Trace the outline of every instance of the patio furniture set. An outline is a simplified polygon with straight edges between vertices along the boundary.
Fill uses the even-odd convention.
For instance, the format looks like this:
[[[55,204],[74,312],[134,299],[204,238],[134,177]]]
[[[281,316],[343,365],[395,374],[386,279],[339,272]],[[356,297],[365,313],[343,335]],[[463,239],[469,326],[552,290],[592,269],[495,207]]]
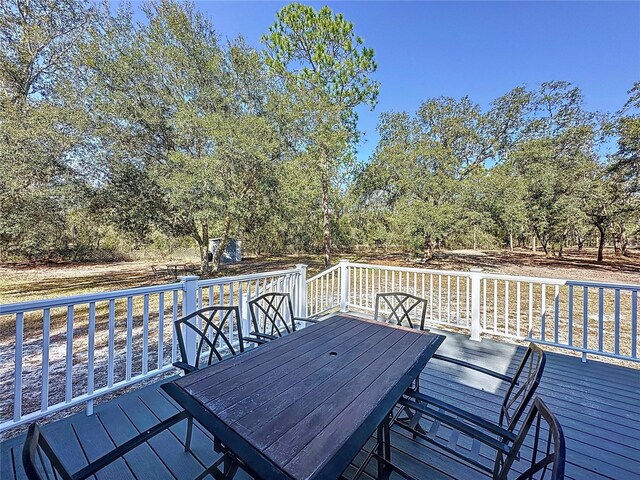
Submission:
[[[153,274],[156,278],[165,280],[168,279],[172,279],[177,280],[179,276],[186,275],[194,275],[198,273],[198,267],[193,264],[168,264],[165,266],[153,265],[151,266]]]
[[[213,435],[213,448],[221,457],[196,478],[232,479],[238,476],[264,479],[421,478],[395,460],[392,428],[404,430],[416,449],[428,450],[438,468],[461,464],[474,475],[497,479],[564,478],[565,443],[561,425],[545,403],[535,394],[545,368],[545,352],[531,343],[513,377],[436,353],[445,338],[425,328],[426,300],[406,293],[379,293],[373,320],[340,313],[323,320],[295,317],[290,297],[285,293],[266,293],[250,301],[251,329],[244,333],[238,306],[209,306],[175,322],[181,360],[175,364],[185,375],[163,384],[162,389],[184,409],[72,473],[67,470],[35,423],[29,427],[22,458],[28,478],[78,479],[89,478],[161,432],[183,421],[187,422],[184,450],[189,454],[194,420]],[[429,394],[421,385],[418,377],[432,359],[505,382],[505,395],[496,422]],[[371,445],[359,468],[347,477],[344,471],[367,443]],[[462,449],[443,441],[442,430],[458,432]],[[190,358],[185,344],[195,338],[196,354]],[[229,331],[235,331],[236,339],[230,338]]]

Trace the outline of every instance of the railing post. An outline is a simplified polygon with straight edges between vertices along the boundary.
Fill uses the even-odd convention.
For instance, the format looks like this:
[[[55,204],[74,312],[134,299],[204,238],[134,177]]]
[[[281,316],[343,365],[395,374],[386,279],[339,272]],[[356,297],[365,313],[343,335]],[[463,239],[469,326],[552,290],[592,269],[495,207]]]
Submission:
[[[249,336],[249,332],[251,332],[251,324],[250,326],[251,319],[251,315],[249,303],[250,298],[248,293],[243,293],[239,300],[241,303],[241,323],[242,331],[244,336]]]
[[[297,264],[296,267],[299,273],[298,278],[298,293],[295,297],[296,301],[296,315],[300,318],[307,318],[307,285],[306,281],[307,277],[307,264]]]
[[[185,276],[179,277],[182,284],[183,295],[182,310],[183,317],[186,317],[197,310],[197,305],[198,283],[199,277],[194,275],[195,276]],[[195,361],[196,351],[196,333],[191,329],[186,329],[183,332],[187,357],[186,361],[190,364],[193,365]]]
[[[340,312],[348,312],[349,302],[349,288],[350,284],[349,271],[349,260],[343,259],[339,261],[340,269]]]
[[[481,341],[481,332],[482,330],[480,320],[480,308],[481,290],[482,268],[470,268],[471,288],[471,335],[470,339],[476,341]]]

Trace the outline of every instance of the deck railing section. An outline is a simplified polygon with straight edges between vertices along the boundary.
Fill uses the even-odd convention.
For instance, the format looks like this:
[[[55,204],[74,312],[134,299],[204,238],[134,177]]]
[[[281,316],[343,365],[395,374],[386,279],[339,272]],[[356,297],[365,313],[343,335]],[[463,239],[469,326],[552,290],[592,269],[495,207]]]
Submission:
[[[448,326],[466,329],[470,329],[470,311],[471,307],[470,298],[470,279],[469,272],[424,269],[367,264],[347,263],[349,283],[349,307],[372,313],[375,309],[376,297],[377,293],[394,292],[405,292],[426,299],[428,304],[426,318],[428,325],[444,328]],[[389,313],[389,305],[383,304],[380,311],[384,314]]]
[[[350,310],[374,312],[377,293],[396,291],[411,293],[427,300],[426,324],[443,329],[451,328],[468,330],[472,339],[480,340],[482,334],[526,340],[581,352],[585,361],[588,353],[639,362],[638,296],[640,285],[596,282],[549,278],[494,274],[475,269],[465,272],[377,265],[344,261],[308,280],[307,285],[309,296],[308,311],[310,315],[339,309],[344,312]]]
[[[311,278],[306,281],[307,301],[307,305],[306,312],[307,316],[319,316],[329,312],[340,305],[341,290],[340,292],[342,267],[340,265],[336,265],[328,269]]]
[[[288,292],[291,296],[296,316],[320,316],[336,310],[374,312],[377,293],[403,291],[425,298],[428,304],[426,318],[427,326],[468,331],[472,339],[480,340],[482,334],[527,340],[581,352],[585,360],[588,353],[634,361],[639,361],[638,285],[492,274],[475,268],[467,272],[423,269],[358,263],[343,261],[307,280],[305,264],[293,269],[205,280],[191,275],[176,283],[102,293],[0,305],[0,327],[3,332],[0,348],[0,431],[10,428],[77,404],[86,403],[88,413],[92,412],[94,399],[152,376],[170,371],[178,353],[172,324],[178,317],[209,305],[239,305],[243,331],[250,331],[248,301],[266,292]],[[195,356],[195,339],[188,328],[185,334],[188,355]],[[238,335],[230,324],[229,335],[235,341]]]
[[[162,285],[52,299],[0,305],[0,324],[3,334],[0,340],[0,432],[75,405],[86,403],[88,413],[92,412],[94,399],[145,379],[173,370],[172,364],[176,359],[177,347],[173,324],[176,319],[202,306],[218,304],[238,305],[242,313],[243,327],[249,328],[248,300],[268,291],[290,292],[297,315],[303,315],[306,310],[305,265],[292,269],[200,281],[196,276],[182,277],[180,282]],[[188,356],[195,356],[195,338],[189,329],[184,330]],[[237,339],[232,327],[229,332],[232,338]]]

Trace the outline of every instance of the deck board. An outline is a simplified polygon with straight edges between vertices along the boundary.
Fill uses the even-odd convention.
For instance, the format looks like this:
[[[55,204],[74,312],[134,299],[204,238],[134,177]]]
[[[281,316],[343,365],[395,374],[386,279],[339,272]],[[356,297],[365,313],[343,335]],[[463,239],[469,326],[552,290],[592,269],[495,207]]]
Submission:
[[[584,363],[577,357],[548,352],[547,363],[539,393],[557,415],[564,429],[567,443],[567,459],[566,478],[578,480],[598,478],[640,480],[640,370],[592,360]],[[44,426],[43,433],[53,440],[56,451],[60,448],[66,462],[75,467],[94,459],[115,445],[122,443],[142,429],[175,413],[177,406],[154,384],[128,393],[96,407],[94,416],[76,414]],[[192,444],[193,456],[178,470],[182,459],[186,425],[181,422],[133,452],[98,476],[100,480],[115,478],[191,478],[218,458],[212,447],[210,436],[199,427],[195,427]],[[432,360],[421,376],[421,388],[427,393],[457,404],[489,418],[495,418],[505,389],[501,382],[477,373],[469,373],[460,367]],[[457,357],[508,374],[513,374],[524,352],[524,348],[485,339],[481,342],[470,342],[466,336],[433,330],[448,336],[438,353]],[[450,460],[434,452],[431,447],[414,442],[401,430],[394,428],[392,435],[394,460],[419,478],[443,479],[464,478],[464,468],[452,465]],[[22,436],[0,443],[0,479],[24,478],[21,463]],[[353,461],[345,475],[349,479],[366,456],[370,441]],[[373,461],[366,469],[371,476],[362,478],[371,480],[376,473]],[[478,454],[486,458],[488,453],[482,448]]]

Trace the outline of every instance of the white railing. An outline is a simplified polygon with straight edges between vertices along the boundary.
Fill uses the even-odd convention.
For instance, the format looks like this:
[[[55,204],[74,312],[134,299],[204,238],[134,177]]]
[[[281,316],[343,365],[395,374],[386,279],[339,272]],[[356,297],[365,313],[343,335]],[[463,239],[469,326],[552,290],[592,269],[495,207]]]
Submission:
[[[307,308],[306,310],[307,316],[318,316],[329,312],[340,306],[341,290],[340,292],[342,270],[341,265],[336,265],[307,280]]]
[[[302,316],[306,310],[305,266],[300,265],[293,269],[206,280],[194,276],[182,277],[180,282],[170,284],[93,294],[0,305],[0,432],[75,405],[86,403],[88,414],[92,413],[94,399],[147,378],[173,370],[172,363],[176,361],[177,347],[173,324],[176,319],[202,306],[222,304],[238,305],[242,313],[243,328],[249,329],[248,300],[268,291],[285,291],[291,294],[297,314]],[[189,359],[195,357],[195,338],[189,328],[184,330]],[[233,340],[236,334],[231,326],[229,333]]]
[[[638,296],[640,285],[610,283],[484,273],[481,269],[472,269],[468,272],[423,269],[355,263],[344,260],[337,265],[308,280],[307,287],[309,298],[306,311],[311,315],[339,309],[344,312],[350,310],[374,312],[377,293],[400,291],[411,293],[427,300],[426,324],[438,328],[468,331],[472,339],[480,341],[482,334],[526,340],[581,352],[584,360],[591,354],[639,362]]]
[[[279,291],[291,293],[296,316],[318,316],[339,310],[374,312],[377,292],[405,291],[427,299],[426,325],[468,332],[473,340],[480,340],[482,334],[527,340],[581,352],[585,360],[588,353],[638,362],[638,296],[640,285],[618,284],[492,274],[473,269],[467,272],[398,267],[355,263],[344,260],[306,281],[306,265],[298,265],[293,269],[205,280],[194,276],[184,277],[178,283],[109,292],[4,305],[0,306],[0,431],[85,402],[88,414],[92,412],[94,399],[149,377],[171,371],[178,352],[172,323],[178,318],[207,305],[239,305],[243,330],[250,331],[248,301],[266,292]],[[195,357],[195,338],[187,328],[185,335],[188,357]],[[236,335],[231,325],[229,332],[232,341]]]
[[[470,288],[469,273],[443,270],[434,270],[366,264],[348,263],[346,267],[348,271],[349,283],[349,306],[359,310],[371,312],[375,311],[376,293],[399,291],[412,294],[427,300],[428,305],[426,318],[430,325],[443,328],[447,326],[466,329],[470,329]],[[381,313],[388,313],[385,305],[381,305]]]

